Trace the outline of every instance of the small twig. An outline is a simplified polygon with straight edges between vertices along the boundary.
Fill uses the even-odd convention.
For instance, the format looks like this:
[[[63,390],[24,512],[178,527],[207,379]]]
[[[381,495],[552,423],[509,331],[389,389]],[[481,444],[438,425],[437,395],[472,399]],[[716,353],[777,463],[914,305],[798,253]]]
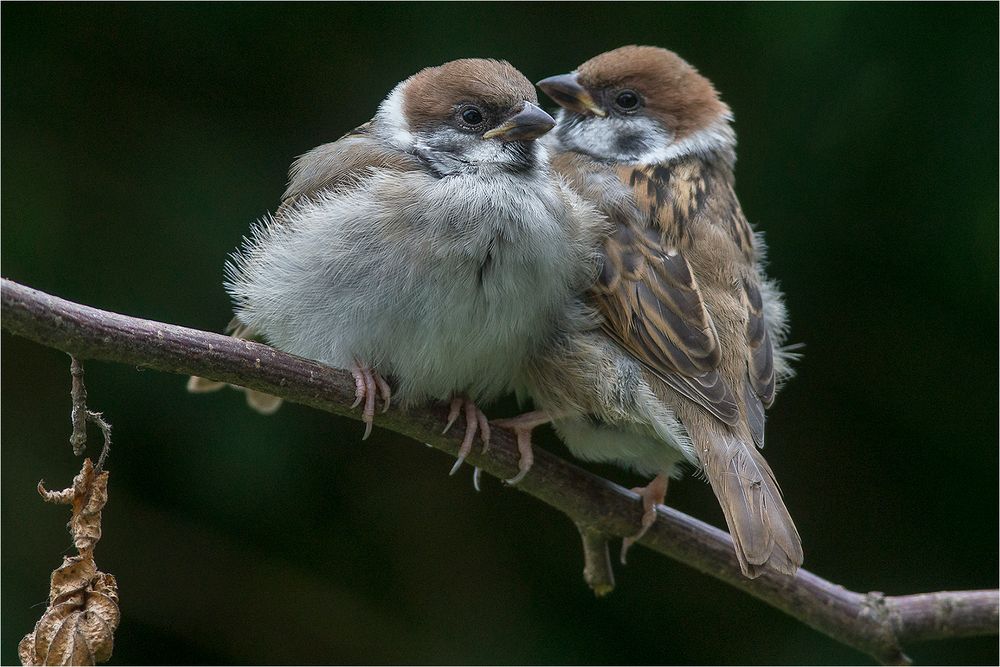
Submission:
[[[183,327],[115,314],[64,300],[4,279],[2,283],[2,327],[13,333],[84,358],[112,361],[235,384],[341,415],[360,418],[348,407],[356,397],[353,375],[260,344]],[[849,590],[801,569],[794,578],[768,571],[752,581],[741,575],[729,534],[668,507],[659,507],[656,521],[639,543],[750,594],[831,637],[885,662],[901,660],[900,645],[935,639],[997,635],[1000,607],[997,590],[948,592],[883,598],[887,613],[872,614],[867,596]],[[574,521],[609,535],[624,536],[635,533],[638,510],[634,493],[539,449],[531,473],[516,487],[563,512]],[[440,435],[446,412],[440,405],[421,410],[391,410],[380,417],[379,426],[454,455],[459,451],[461,434]],[[507,479],[518,470],[518,447],[509,433],[495,431],[488,452],[471,452],[468,463],[499,479]]]
[[[103,417],[102,413],[87,410],[88,421],[95,424],[101,429],[103,436],[103,444],[102,449],[95,467],[96,472],[99,473],[103,471],[106,460],[110,452],[111,442],[111,425]]]
[[[583,575],[586,582],[597,597],[602,597],[614,591],[615,583],[611,560],[609,552],[607,536],[591,526],[576,521],[577,528],[581,534],[584,557],[584,566]]]
[[[72,381],[71,393],[72,407],[71,415],[72,429],[70,440],[74,455],[79,456],[83,454],[86,448],[87,437],[86,428],[88,414],[87,405],[87,393],[84,381],[84,372],[81,364],[75,356],[70,355],[71,361],[70,369]]]
[[[86,448],[87,438],[86,426],[88,422],[93,423],[101,429],[104,441],[95,469],[98,474],[102,471],[111,446],[111,426],[103,417],[102,413],[89,410],[87,406],[87,392],[84,380],[84,371],[82,365],[74,355],[70,354],[71,362],[70,372],[72,380],[71,393],[72,405],[71,418],[73,430],[70,437],[70,441],[74,454],[78,456],[82,455]]]

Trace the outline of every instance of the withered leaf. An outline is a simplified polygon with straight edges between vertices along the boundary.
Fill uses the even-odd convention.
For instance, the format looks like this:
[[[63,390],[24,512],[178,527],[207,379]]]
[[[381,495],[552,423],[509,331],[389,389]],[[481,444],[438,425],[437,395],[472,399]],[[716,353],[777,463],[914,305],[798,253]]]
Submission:
[[[107,501],[108,472],[95,473],[92,461],[88,458],[84,460],[83,466],[79,474],[74,478],[72,487],[58,491],[47,491],[41,481],[38,485],[38,490],[44,501],[58,504],[72,504],[73,510],[70,527],[75,547],[81,552],[92,549],[101,538],[101,512]]]
[[[44,501],[72,505],[73,509],[69,526],[79,556],[64,557],[62,565],[53,572],[50,579],[49,606],[36,624],[34,631],[23,638],[18,647],[19,657],[23,665],[91,665],[109,660],[112,653],[114,632],[120,620],[117,585],[114,576],[98,571],[93,556],[94,547],[101,537],[101,511],[107,500],[108,472],[95,474],[92,460],[86,459],[71,488],[56,492],[47,491],[41,481],[37,488]]]

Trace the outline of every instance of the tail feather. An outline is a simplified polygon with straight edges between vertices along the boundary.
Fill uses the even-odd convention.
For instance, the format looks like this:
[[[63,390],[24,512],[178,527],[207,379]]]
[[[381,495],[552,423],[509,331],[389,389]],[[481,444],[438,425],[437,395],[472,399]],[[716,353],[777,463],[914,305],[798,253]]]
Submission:
[[[269,394],[233,385],[228,385],[235,389],[245,392],[247,405],[259,413],[266,415],[272,414],[279,409],[284,399]],[[192,393],[205,393],[217,391],[225,387],[227,383],[214,381],[192,375],[187,382],[187,390]],[[225,333],[235,338],[253,340],[257,337],[255,332],[234,317],[226,328]]]
[[[283,399],[266,393],[260,392],[235,385],[227,385],[227,383],[214,381],[196,376],[190,376],[187,385],[187,390],[192,393],[207,393],[217,391],[227,386],[245,392],[247,405],[261,414],[270,415],[277,411],[283,403]]]
[[[265,393],[243,388],[246,394],[246,401],[249,407],[264,415],[270,415],[277,411],[281,406],[283,402],[282,398]]]
[[[732,435],[712,434],[700,449],[703,468],[719,501],[735,545],[736,554],[743,572],[749,578],[756,578],[768,567],[789,575],[794,575],[804,559],[800,537],[784,503],[773,473],[763,457],[752,444],[747,444]]]
[[[187,391],[191,393],[207,393],[219,390],[226,386],[226,383],[209,380],[198,376],[190,376],[187,385]]]

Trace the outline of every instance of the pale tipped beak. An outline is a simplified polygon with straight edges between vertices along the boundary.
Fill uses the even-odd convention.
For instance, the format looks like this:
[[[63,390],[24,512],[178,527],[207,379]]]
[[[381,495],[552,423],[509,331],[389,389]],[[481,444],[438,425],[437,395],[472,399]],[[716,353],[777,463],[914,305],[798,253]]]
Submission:
[[[571,111],[586,115],[594,115],[600,117],[604,117],[608,114],[598,105],[588,91],[578,82],[578,73],[572,73],[553,76],[539,81],[536,85],[561,106]]]
[[[488,131],[482,135],[483,139],[499,138],[505,142],[534,140],[548,132],[556,125],[555,120],[547,113],[537,106],[525,100],[523,107],[520,111],[498,127]]]

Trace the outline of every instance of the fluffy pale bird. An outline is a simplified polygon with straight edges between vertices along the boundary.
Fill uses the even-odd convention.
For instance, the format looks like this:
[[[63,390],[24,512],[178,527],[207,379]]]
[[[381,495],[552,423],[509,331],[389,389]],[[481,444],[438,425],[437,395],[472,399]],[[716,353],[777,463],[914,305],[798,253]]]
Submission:
[[[285,199],[273,218],[260,222],[227,267],[227,288],[235,304],[235,335],[261,337],[276,348],[353,371],[368,433],[379,395],[388,407],[391,380],[403,404],[435,399],[453,401],[449,425],[463,412],[467,427],[457,467],[470,450],[477,432],[487,445],[490,425],[476,404],[506,393],[575,294],[597,273],[591,231],[605,226],[604,218],[552,173],[546,149],[535,140],[554,127],[554,120],[538,107],[533,85],[508,62],[466,58],[423,70],[397,85],[381,104],[374,118],[335,142],[315,148],[293,163]],[[213,384],[195,379],[194,388],[213,388]]]

